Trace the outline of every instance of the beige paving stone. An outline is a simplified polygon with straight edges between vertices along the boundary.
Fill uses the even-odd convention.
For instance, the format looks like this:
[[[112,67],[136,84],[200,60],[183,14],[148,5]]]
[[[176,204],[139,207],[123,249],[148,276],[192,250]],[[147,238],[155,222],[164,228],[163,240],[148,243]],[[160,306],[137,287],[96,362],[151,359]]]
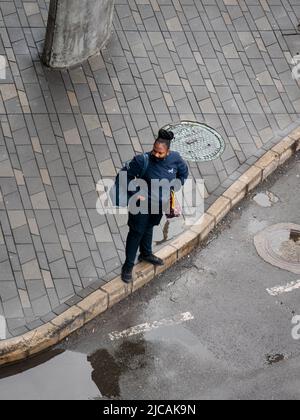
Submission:
[[[69,91],[67,92],[69,99],[70,103],[72,107],[79,107],[79,106],[75,92]]]
[[[50,185],[52,185],[48,170],[46,169],[41,169],[40,171],[43,183],[46,185],[52,186]]]
[[[233,207],[238,203],[246,196],[247,190],[247,185],[243,182],[237,179],[231,187],[224,192],[223,196],[231,200],[231,206]]]
[[[29,104],[27,96],[25,92],[19,90],[18,93],[21,105],[24,107],[29,107]]]
[[[31,195],[31,200],[33,208],[36,210],[47,210],[50,208],[49,205],[45,191],[44,192],[38,193],[32,196]]]
[[[7,212],[9,213],[8,214],[10,222],[11,228],[14,229],[21,227],[27,224],[27,221],[26,216],[24,211],[20,210],[15,210],[17,211],[12,210]]]
[[[253,190],[261,182],[262,178],[263,170],[255,166],[254,166],[248,169],[240,178],[240,181],[244,182],[247,186],[247,190],[248,192]]]
[[[208,235],[214,228],[216,224],[215,218],[209,214],[205,213],[191,228],[192,231],[196,232],[199,236],[199,242],[205,240]]]
[[[174,18],[167,20],[166,23],[168,27],[169,31],[173,32],[182,32],[183,30],[180,22],[178,17],[174,17]]]
[[[65,138],[66,144],[71,145],[77,145],[81,144],[81,139],[77,128],[73,128],[64,132],[64,136]]]
[[[40,236],[40,234],[38,226],[35,218],[30,218],[28,219],[28,223],[30,230],[30,231],[32,235]]]
[[[279,162],[279,156],[278,154],[271,151],[269,151],[261,158],[255,163],[255,166],[261,169],[262,169],[263,173],[262,179],[264,180],[265,179],[272,173],[277,169]]]
[[[199,243],[199,234],[194,231],[190,230],[183,233],[170,244],[171,246],[178,250],[178,259],[180,259],[186,256],[194,249],[198,247]]]
[[[101,290],[97,290],[89,296],[79,303],[78,302],[77,306],[84,311],[84,316],[85,322],[87,322],[93,319],[97,316],[104,312],[108,307],[108,297],[107,293]]]
[[[23,4],[25,11],[25,12],[28,17],[39,13],[40,12],[38,4],[34,2],[24,2]]]
[[[85,115],[83,116],[85,123],[86,127],[88,131],[92,131],[96,129],[101,127],[100,120],[99,122],[99,117],[96,115]]]
[[[3,134],[6,137],[12,138],[12,135],[10,127],[8,123],[6,122],[1,122],[1,123]]]
[[[55,288],[50,271],[42,270],[42,274],[45,286],[48,289],[53,289]]]
[[[31,140],[34,152],[38,153],[42,153],[42,150],[39,139],[38,137],[32,137]]]
[[[23,172],[22,172],[18,170],[14,170],[16,182],[17,182],[17,185],[22,186],[26,185],[25,184],[25,182]]]
[[[208,209],[207,213],[213,217],[215,218],[216,224],[218,224],[230,210],[231,208],[231,202],[228,198],[224,197],[219,197],[213,205]]]
[[[22,269],[25,280],[37,280],[41,279],[41,274],[37,260],[33,260],[29,262],[22,265]]]
[[[112,132],[110,126],[111,125],[107,122],[102,122],[102,126],[105,136],[110,137],[112,137]]]
[[[23,308],[31,308],[31,305],[27,291],[19,289],[18,291],[19,293],[20,298]]]
[[[154,277],[155,275],[155,270],[153,265],[146,263],[143,262],[136,265],[134,269],[134,276],[133,287],[132,292],[134,292],[150,282]]]
[[[66,337],[80,328],[84,325],[84,318],[83,314],[82,309],[76,306],[72,307],[63,313],[59,316],[53,319],[51,322],[56,328],[55,334],[60,342],[62,340]]]
[[[96,83],[94,79],[90,77],[87,77],[88,82],[91,92],[98,92],[97,84]]]
[[[110,307],[114,305],[128,296],[132,293],[132,284],[126,284],[122,281],[120,276],[116,278],[109,282],[105,285],[101,287],[101,290],[105,291],[108,295],[108,306]]]
[[[164,264],[165,262],[164,266],[160,267],[159,266],[155,268],[155,275],[158,275],[165,271],[173,265],[175,264],[178,259],[178,250],[172,246],[171,245],[167,245],[155,253],[156,256],[164,260]]]
[[[16,88],[17,87],[13,84],[0,84],[0,91],[4,102],[11,99],[16,98],[18,95]]]
[[[285,162],[293,155],[295,144],[295,140],[290,137],[286,137],[277,145],[272,148],[272,151],[280,156],[279,161],[279,165],[281,165]]]
[[[59,235],[59,236],[63,250],[66,251],[67,251],[71,252],[72,250],[67,236],[65,235]]]

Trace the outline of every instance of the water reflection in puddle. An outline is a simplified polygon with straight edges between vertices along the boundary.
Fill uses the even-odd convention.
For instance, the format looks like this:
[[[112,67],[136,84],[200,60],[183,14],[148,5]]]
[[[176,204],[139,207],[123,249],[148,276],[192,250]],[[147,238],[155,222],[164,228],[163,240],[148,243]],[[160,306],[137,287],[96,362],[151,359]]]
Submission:
[[[57,349],[48,352],[37,356],[22,363],[0,369],[0,400],[63,400],[110,399],[122,399],[122,388],[125,383],[135,388],[142,385],[148,372],[155,372],[162,354],[167,354],[180,345],[204,359],[210,358],[209,352],[200,344],[197,338],[182,326],[165,327],[121,342],[108,348],[102,348],[90,355]]]
[[[100,349],[87,358],[93,368],[92,377],[93,381],[104,396],[111,399],[117,399],[121,396],[120,381],[123,375],[129,372],[133,372],[146,367],[147,366],[146,347],[144,340],[139,340],[135,341],[124,341],[116,350],[112,356],[106,349]]]
[[[86,355],[68,351],[54,350],[21,363],[13,366],[0,368],[0,400],[84,400],[99,397],[99,391],[94,383],[91,379],[92,369]]]

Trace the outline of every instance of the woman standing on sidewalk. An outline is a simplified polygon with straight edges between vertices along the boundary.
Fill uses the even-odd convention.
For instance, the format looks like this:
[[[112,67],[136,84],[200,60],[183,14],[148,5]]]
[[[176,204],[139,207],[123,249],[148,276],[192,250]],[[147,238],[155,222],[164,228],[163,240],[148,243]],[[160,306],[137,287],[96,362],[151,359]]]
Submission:
[[[159,189],[157,191],[151,187],[154,180],[159,182],[165,180],[169,182],[180,180],[180,186],[183,186],[188,177],[188,167],[178,152],[170,151],[171,143],[174,137],[173,132],[161,129],[159,133],[158,137],[154,144],[152,152],[145,155],[139,155],[134,158],[128,166],[127,174],[129,182],[139,177],[147,183],[147,192],[145,195],[141,190],[139,197],[140,202],[148,201],[148,211],[136,214],[131,213],[129,207],[129,232],[126,245],[126,260],[122,270],[122,280],[127,283],[131,282],[133,278],[132,273],[138,249],[140,249],[139,261],[145,261],[157,266],[164,265],[163,261],[154,255],[152,250],[153,234],[154,226],[160,225],[163,215],[163,211],[170,202],[170,189],[166,192]],[[145,169],[145,156],[147,160]],[[145,196],[148,192],[148,200]]]

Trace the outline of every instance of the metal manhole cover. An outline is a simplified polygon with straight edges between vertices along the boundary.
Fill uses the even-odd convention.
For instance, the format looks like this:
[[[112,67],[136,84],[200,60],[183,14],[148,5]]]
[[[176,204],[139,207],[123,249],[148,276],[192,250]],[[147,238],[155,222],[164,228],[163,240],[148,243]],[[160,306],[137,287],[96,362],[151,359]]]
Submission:
[[[280,224],[269,227],[260,233],[254,238],[255,245],[259,255],[267,262],[277,267],[291,272],[296,274],[300,274],[300,225],[290,224]]]
[[[175,138],[172,143],[172,150],[179,152],[184,159],[195,162],[210,161],[217,159],[222,155],[225,149],[225,143],[221,136],[213,129],[206,125],[200,123],[187,121],[183,121],[179,124],[173,125],[169,125],[164,129],[174,131]]]

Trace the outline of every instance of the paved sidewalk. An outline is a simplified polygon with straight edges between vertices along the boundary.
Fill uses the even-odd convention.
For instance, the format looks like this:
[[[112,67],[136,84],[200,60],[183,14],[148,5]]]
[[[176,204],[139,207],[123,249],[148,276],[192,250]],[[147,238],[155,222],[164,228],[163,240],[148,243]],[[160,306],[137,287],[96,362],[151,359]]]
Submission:
[[[300,6],[297,0],[117,0],[113,35],[105,50],[79,68],[68,71],[54,72],[41,66],[39,57],[43,48],[48,2],[42,0],[26,2],[16,1],[0,1],[0,54],[6,55],[9,65],[6,80],[0,80],[0,223],[0,314],[5,315],[10,336],[20,335],[49,321],[119,273],[124,256],[124,242],[127,233],[126,218],[104,217],[96,212],[97,194],[95,188],[97,181],[104,177],[113,177],[123,161],[130,159],[134,154],[149,150],[160,126],[185,119],[205,122],[219,131],[226,141],[226,150],[220,159],[209,163],[190,164],[192,175],[205,178],[207,193],[206,208],[260,156],[300,122],[300,86],[293,80],[291,58],[300,50],[300,34],[285,36],[294,32],[300,18]],[[169,233],[164,225],[156,231],[156,241],[161,244],[183,230],[182,222],[171,225]]]

